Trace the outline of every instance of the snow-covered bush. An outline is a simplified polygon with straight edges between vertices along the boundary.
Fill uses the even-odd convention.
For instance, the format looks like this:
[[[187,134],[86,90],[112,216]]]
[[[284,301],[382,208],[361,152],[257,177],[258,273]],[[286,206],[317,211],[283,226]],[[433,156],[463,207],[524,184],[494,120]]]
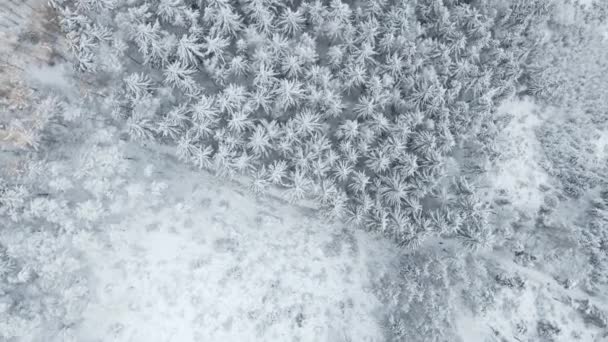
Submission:
[[[605,36],[607,3],[598,1],[588,5],[582,5],[575,1],[558,1],[547,24],[546,34],[530,52],[531,62],[528,66],[523,81],[527,86],[526,92],[534,96],[537,101],[551,107],[556,118],[537,128],[537,136],[549,161],[543,166],[547,172],[559,180],[565,194],[571,197],[579,197],[603,181],[602,175],[605,171],[604,153],[597,150],[594,141],[606,131],[608,107],[604,99],[604,90],[608,85],[607,71],[608,41]]]
[[[397,275],[387,274],[379,280],[378,295],[388,309],[389,314],[386,318],[387,334],[387,341],[439,341],[450,340],[453,336],[455,328],[453,324],[455,306],[459,298],[458,291],[448,291],[457,286],[455,282],[463,280],[457,274],[461,271],[460,266],[448,261],[447,262],[428,253],[414,252],[403,257],[398,266],[400,271]]]
[[[602,292],[602,289],[608,288],[608,192],[602,191],[601,195],[592,202],[592,207],[587,216],[589,219],[587,225],[581,228],[580,233],[580,239],[585,251],[589,258],[590,271],[587,277],[587,285],[589,290]]]
[[[553,341],[561,334],[561,330],[557,324],[544,319],[537,322],[537,332],[542,341]]]
[[[492,134],[488,124],[494,121],[495,106],[515,92],[528,61],[526,57],[539,38],[537,27],[542,24],[549,7],[542,1],[533,2],[518,0],[499,4],[491,2],[442,0],[350,2],[346,1],[208,0],[115,1],[115,0],[55,2],[78,69],[96,73],[114,91],[107,100],[115,117],[126,120],[126,128],[133,138],[175,143],[179,157],[224,176],[247,175],[252,181],[251,188],[259,194],[272,185],[284,187],[289,201],[313,197],[330,217],[343,219],[391,237],[402,244],[416,246],[429,235],[460,235],[471,249],[484,245],[491,234],[474,199],[457,197],[439,206],[441,188],[450,188],[446,165],[463,143]],[[479,154],[489,149],[482,143]]]
[[[605,165],[602,165],[602,156],[597,154],[595,146],[589,138],[590,133],[595,131],[593,125],[588,122],[584,123],[584,119],[573,118],[562,124],[548,123],[537,130],[537,137],[542,145],[549,163],[544,167],[548,174],[557,178],[561,183],[564,193],[573,197],[578,197],[582,195],[588,190],[604,182],[602,175],[605,170]]]
[[[577,1],[559,0],[548,21],[547,34],[531,52],[531,62],[526,72],[525,82],[528,86],[527,91],[537,99],[550,105],[559,107],[588,116],[596,123],[605,123],[607,119],[608,107],[603,99],[604,90],[608,85],[608,81],[605,75],[608,70],[607,58],[608,52],[605,32],[608,9],[608,4],[604,1],[594,1],[588,6],[582,5]]]
[[[479,316],[483,316],[496,302],[497,289],[491,276],[488,265],[470,254],[467,258],[457,254],[455,250],[444,249],[442,255],[438,255],[436,250],[418,250],[408,253],[404,253],[396,264],[398,271],[393,274],[388,272],[379,278],[376,290],[380,299],[386,307],[388,313],[385,319],[388,341],[449,341],[456,340],[458,327],[456,326],[457,316],[470,310]]]
[[[603,311],[595,305],[590,303],[588,299],[579,302],[578,310],[581,312],[586,322],[588,322],[601,328],[604,328],[608,326],[608,317],[604,311]]]
[[[57,117],[62,111],[63,102],[60,99],[52,95],[41,92],[37,92],[33,89],[29,88],[24,82],[16,80],[9,80],[0,87],[0,131],[0,148],[6,149],[23,150],[35,150],[39,148],[44,135],[48,132],[49,127],[52,123],[57,121]]]

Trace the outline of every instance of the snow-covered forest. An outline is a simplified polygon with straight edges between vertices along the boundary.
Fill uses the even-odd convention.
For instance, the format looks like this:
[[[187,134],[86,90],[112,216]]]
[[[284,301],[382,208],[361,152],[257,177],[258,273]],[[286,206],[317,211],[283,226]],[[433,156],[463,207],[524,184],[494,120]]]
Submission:
[[[608,0],[0,0],[0,341],[187,341],[444,341],[465,342],[608,341]]]

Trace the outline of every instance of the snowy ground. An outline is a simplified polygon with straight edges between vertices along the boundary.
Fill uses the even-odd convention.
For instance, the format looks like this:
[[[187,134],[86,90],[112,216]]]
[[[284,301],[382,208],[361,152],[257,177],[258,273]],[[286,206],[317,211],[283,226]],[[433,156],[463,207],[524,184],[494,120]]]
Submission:
[[[141,170],[130,171],[140,182],[128,184],[119,219],[99,229],[99,234],[84,235],[80,242],[92,279],[90,302],[83,314],[83,322],[76,331],[77,341],[239,341],[252,340],[277,341],[382,341],[382,329],[379,325],[381,305],[370,291],[374,277],[387,263],[394,251],[387,242],[374,239],[368,235],[325,223],[314,217],[314,213],[306,213],[273,199],[257,199],[232,185],[221,182],[206,174],[190,170],[165,157]],[[142,160],[151,160],[149,153],[140,156]],[[158,179],[159,172],[167,176]]]

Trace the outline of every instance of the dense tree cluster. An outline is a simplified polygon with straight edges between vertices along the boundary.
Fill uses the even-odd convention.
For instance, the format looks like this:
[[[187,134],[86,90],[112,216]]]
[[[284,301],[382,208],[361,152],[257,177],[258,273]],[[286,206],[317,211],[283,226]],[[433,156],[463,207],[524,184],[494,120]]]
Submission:
[[[0,168],[0,339],[9,341],[21,338],[28,332],[33,333],[41,330],[56,331],[63,335],[80,319],[82,311],[86,306],[86,299],[88,295],[88,283],[84,276],[84,265],[72,249],[75,240],[65,231],[74,230],[74,220],[69,219],[72,215],[71,203],[60,195],[51,197],[40,183],[50,183],[41,174],[42,163],[24,158],[16,174],[7,174],[8,168]],[[68,342],[67,337],[57,337]]]
[[[451,156],[466,140],[492,141],[495,107],[518,89],[521,76],[547,6],[544,2],[519,0],[500,4],[482,1],[434,0],[405,1],[379,0],[352,3],[347,1],[199,0],[119,1],[113,0],[53,0],[79,70],[95,74],[109,84],[121,74],[121,89],[105,97],[105,104],[117,118],[125,119],[129,134],[134,138],[175,142],[180,158],[229,177],[242,173],[250,177],[252,191],[263,193],[270,185],[283,186],[290,201],[312,196],[328,214],[380,232],[405,245],[416,245],[429,234],[460,235],[473,248],[489,239],[483,207],[462,181],[453,186],[446,177]],[[457,188],[467,196],[455,196],[451,188]],[[480,153],[492,147],[481,144]]]
[[[73,341],[73,328],[81,319],[91,294],[86,261],[82,257],[81,251],[97,244],[102,238],[91,238],[101,221],[129,206],[125,202],[125,194],[135,193],[133,186],[125,186],[126,159],[120,144],[109,144],[116,136],[111,130],[103,128],[83,139],[80,131],[54,130],[50,133],[48,128],[40,133],[41,139],[46,142],[52,137],[62,142],[75,142],[79,148],[71,159],[66,159],[65,150],[52,144],[41,144],[36,152],[31,145],[29,154],[2,154],[2,162],[0,169],[0,340],[12,341],[39,335],[48,340]],[[62,103],[60,113],[70,113],[69,104],[53,98],[56,103]],[[43,100],[38,110],[49,107]],[[57,117],[52,118],[57,123],[66,122]],[[149,193],[155,195],[155,185]]]

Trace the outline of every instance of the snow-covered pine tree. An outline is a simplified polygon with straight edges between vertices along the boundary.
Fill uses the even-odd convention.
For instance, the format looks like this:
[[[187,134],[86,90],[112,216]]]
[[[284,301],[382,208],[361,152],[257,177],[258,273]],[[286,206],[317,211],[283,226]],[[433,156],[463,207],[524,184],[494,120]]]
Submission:
[[[88,56],[105,44],[111,44],[131,75],[124,77],[124,109],[130,132],[136,137],[173,139],[181,157],[191,161],[198,152],[198,165],[214,168],[220,174],[229,175],[254,170],[258,190],[267,182],[288,187],[291,200],[315,195],[319,190],[342,195],[334,202],[323,200],[336,214],[346,213],[360,223],[363,216],[383,232],[390,231],[389,217],[408,213],[410,221],[426,226],[413,230],[422,237],[438,231],[426,227],[446,225],[439,215],[416,204],[436,195],[436,187],[445,183],[445,159],[468,140],[481,138],[490,145],[492,132],[485,123],[492,121],[496,106],[516,89],[532,57],[527,54],[535,45],[523,32],[536,39],[532,29],[540,25],[547,10],[544,1],[531,5],[522,0],[508,1],[496,11],[483,3],[440,0],[418,0],[413,3],[376,0],[364,3],[314,0],[286,3],[274,0],[214,1],[164,0],[152,3],[123,3],[118,6],[77,6],[77,2],[68,0],[54,3],[61,13],[63,30],[70,34],[74,53],[81,57],[83,68],[93,69],[99,64]],[[463,220],[462,235],[478,241],[486,231],[482,215]],[[184,105],[186,120],[172,120],[165,109]],[[468,209],[450,204],[456,218]],[[376,199],[375,210],[371,209],[364,198]],[[405,239],[405,235],[393,234],[394,239]],[[151,94],[160,104],[152,105]],[[163,82],[174,89],[157,86]],[[422,241],[408,235],[408,241]]]

